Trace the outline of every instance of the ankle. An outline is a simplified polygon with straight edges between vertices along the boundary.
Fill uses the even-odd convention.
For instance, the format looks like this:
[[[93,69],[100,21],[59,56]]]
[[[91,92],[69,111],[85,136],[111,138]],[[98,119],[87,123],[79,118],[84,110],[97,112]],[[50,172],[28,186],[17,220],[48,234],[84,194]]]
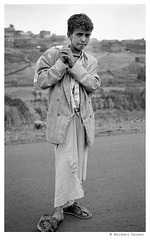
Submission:
[[[63,206],[61,207],[56,207],[55,209],[55,213],[62,214],[63,214]]]
[[[58,218],[56,219],[63,220],[64,219],[63,208],[64,207],[59,207],[55,208],[55,211],[53,217]]]
[[[71,200],[67,202],[63,207],[64,208],[66,208],[74,204],[74,200]]]

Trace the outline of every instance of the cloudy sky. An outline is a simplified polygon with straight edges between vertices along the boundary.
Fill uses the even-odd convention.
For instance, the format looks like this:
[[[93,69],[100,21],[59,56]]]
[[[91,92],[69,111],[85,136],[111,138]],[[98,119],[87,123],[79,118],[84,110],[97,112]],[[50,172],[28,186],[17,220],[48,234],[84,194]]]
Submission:
[[[107,4],[108,5],[100,4],[88,4],[84,5],[78,4],[56,4],[42,4],[4,4],[4,11],[5,27],[9,27],[9,24],[14,24],[16,30],[31,31],[36,34],[42,30],[46,30],[51,31],[51,33],[66,35],[67,23],[66,25],[67,20],[72,14],[79,13],[86,13],[92,20],[94,24],[94,28],[92,36],[100,40],[105,39],[136,39],[145,38],[145,27],[146,23],[145,14],[146,8],[144,4]]]

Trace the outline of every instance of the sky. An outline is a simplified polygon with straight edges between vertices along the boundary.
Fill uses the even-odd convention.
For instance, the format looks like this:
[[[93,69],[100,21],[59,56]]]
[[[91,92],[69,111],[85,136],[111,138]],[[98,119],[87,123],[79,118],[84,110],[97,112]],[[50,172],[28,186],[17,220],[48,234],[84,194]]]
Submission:
[[[91,37],[96,38],[99,40],[108,39],[116,39],[120,40],[125,39],[137,39],[146,38],[146,8],[144,4],[90,4],[38,4],[9,4],[4,4],[4,27],[8,27],[10,23],[13,24],[16,30],[31,31],[35,34],[38,34],[41,30],[45,30],[49,31],[58,35],[66,35],[67,29],[67,19],[72,15],[78,13],[84,13],[88,15],[91,19],[94,24],[94,29]]]
[[[102,0],[99,0],[99,4],[94,4],[93,0],[93,5],[85,4],[83,6],[79,5],[63,4],[53,5],[39,5],[38,0],[36,0],[34,5],[30,5],[31,0],[27,1],[19,0],[17,4],[11,5],[11,1],[4,2],[4,11],[2,6],[0,6],[0,11],[1,24],[0,28],[2,36],[3,34],[3,26],[8,27],[10,23],[15,25],[16,30],[31,31],[36,34],[43,30],[47,30],[53,33],[66,35],[66,30],[67,26],[66,21],[73,14],[83,12],[90,16],[94,24],[94,28],[92,36],[100,40],[105,39],[116,39],[120,40],[125,39],[130,39],[149,38],[146,34],[146,25],[148,25],[148,20],[146,24],[146,11],[144,4],[145,0],[141,1],[139,6],[139,1],[125,0],[124,5],[120,4],[122,0],[114,1],[118,3],[105,5],[108,2],[114,2],[105,0],[100,4]],[[0,94],[0,111],[2,114],[2,122],[1,126],[4,126],[3,122],[4,104],[3,105],[4,97],[4,87],[1,87]],[[4,161],[1,161],[1,169],[0,179],[1,185],[0,192],[3,193],[4,179],[3,173],[4,165],[3,167]],[[4,48],[1,48],[1,76],[4,76]],[[25,236],[18,232],[17,235],[15,233],[15,239],[23,239],[30,238],[30,233],[25,234]],[[95,238],[95,234],[102,234],[96,236],[98,240],[100,236],[103,239],[108,239],[108,233],[93,233]],[[147,124],[147,142],[149,142],[150,134],[150,124]],[[147,59],[150,60],[150,44],[147,44]],[[150,122],[150,117],[149,108],[147,108],[147,122]],[[4,132],[3,127],[0,129],[1,138],[4,139]],[[2,196],[1,201],[1,212],[3,211],[4,199]],[[1,143],[1,152],[4,153],[4,145],[2,140]],[[1,231],[0,235],[4,234],[0,239],[6,239],[6,235],[4,236],[5,232]],[[146,155],[148,160],[150,153],[147,147]],[[147,79],[149,79],[150,73],[147,67]],[[147,81],[147,89],[150,89],[150,81]],[[147,101],[150,102],[150,94],[147,94]],[[150,169],[149,162],[147,160],[147,169]],[[25,2],[26,4],[20,6],[20,2]],[[69,236],[71,239],[75,239],[74,235]],[[42,238],[36,235],[36,239],[40,239]],[[83,235],[89,239],[89,232],[88,235]],[[147,240],[147,235],[142,238]],[[150,10],[147,16],[149,19]],[[68,235],[64,235],[68,240]],[[3,154],[0,158],[4,159]],[[52,0],[48,0],[49,4]],[[149,178],[148,173],[146,178]],[[46,2],[43,0],[39,2]],[[85,1],[89,3],[89,0]],[[146,222],[150,224],[150,221]],[[1,47],[3,45],[2,41]],[[129,2],[134,4],[127,3]],[[2,0],[0,4],[2,4]],[[80,235],[76,235],[80,237]]]

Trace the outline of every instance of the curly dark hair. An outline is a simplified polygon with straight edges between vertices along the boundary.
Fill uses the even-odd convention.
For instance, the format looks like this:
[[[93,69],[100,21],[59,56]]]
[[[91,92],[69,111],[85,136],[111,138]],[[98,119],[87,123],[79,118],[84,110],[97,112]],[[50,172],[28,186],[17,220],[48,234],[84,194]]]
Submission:
[[[70,17],[67,22],[68,24],[68,33],[71,34],[72,34],[74,30],[78,28],[82,28],[82,30],[87,31],[92,31],[94,27],[92,22],[90,18],[85,14],[83,13],[79,13],[81,14],[75,14]]]

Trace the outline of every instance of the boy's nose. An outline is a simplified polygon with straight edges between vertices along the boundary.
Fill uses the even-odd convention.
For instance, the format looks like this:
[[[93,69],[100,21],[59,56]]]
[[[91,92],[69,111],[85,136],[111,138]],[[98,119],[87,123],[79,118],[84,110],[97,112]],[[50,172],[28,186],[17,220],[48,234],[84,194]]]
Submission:
[[[84,42],[86,41],[86,37],[84,35],[81,37],[81,41]]]

